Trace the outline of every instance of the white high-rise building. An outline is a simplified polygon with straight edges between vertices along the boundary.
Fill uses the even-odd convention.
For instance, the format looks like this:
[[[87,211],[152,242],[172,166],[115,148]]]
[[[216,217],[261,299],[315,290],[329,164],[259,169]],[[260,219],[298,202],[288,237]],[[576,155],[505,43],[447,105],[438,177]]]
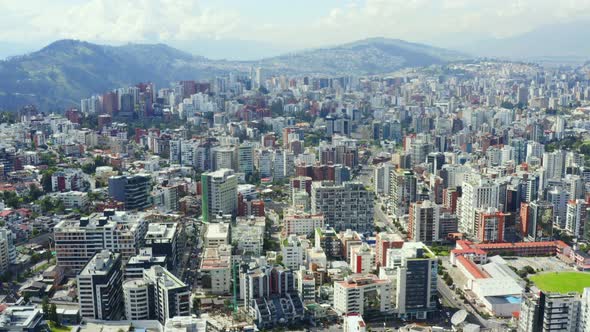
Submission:
[[[360,244],[362,245],[351,247],[351,254],[350,267],[353,273],[370,273],[374,270],[375,264],[375,254],[374,250],[365,243]]]
[[[294,234],[299,235],[308,235],[313,233],[316,228],[323,228],[325,219],[323,214],[308,214],[298,210],[292,209],[288,209],[284,216],[283,223],[284,235]],[[303,195],[308,196],[303,191]]]
[[[569,200],[566,207],[566,216],[565,227],[568,232],[573,236],[577,238],[582,237],[585,230],[586,219],[587,213],[586,209],[587,207],[586,202],[582,199],[577,199],[573,200]]]
[[[375,193],[376,195],[385,196],[389,195],[391,191],[391,174],[396,168],[394,164],[390,162],[387,162],[380,165],[374,169],[374,177]]]
[[[548,293],[532,294],[528,293],[523,296],[517,332],[538,332],[536,331],[549,332],[557,331],[572,332],[586,331],[588,330],[579,328],[584,326],[580,324],[584,318],[584,308],[580,298],[580,294],[576,293],[561,294],[557,293]]]
[[[134,279],[126,281],[123,285],[123,289],[126,320],[156,319],[163,324],[171,318],[179,316],[190,316],[190,292],[187,286],[170,272],[163,267],[159,266],[153,266],[143,271],[143,279]]]
[[[569,192],[565,190],[560,187],[555,187],[547,192],[547,199],[553,206],[553,225],[562,228],[562,229],[566,227],[566,213],[567,203],[570,198]]]
[[[590,331],[590,288],[585,288],[582,295],[581,300],[581,305],[579,315],[579,320],[578,331]]]
[[[255,75],[253,81],[253,88],[255,89],[259,89],[259,88],[264,86],[265,85],[264,82],[263,70],[261,67],[257,67],[255,70]]]
[[[338,313],[343,315],[354,314],[364,314],[364,312],[374,310],[382,313],[387,314],[392,312],[392,303],[391,298],[393,285],[390,280],[384,279],[380,279],[376,276],[371,274],[357,274],[346,278],[342,281],[334,282],[334,310]]]
[[[224,215],[228,214],[235,215],[237,212],[237,191],[238,181],[237,177],[231,169],[221,169],[214,172],[203,173],[201,177],[202,195],[202,211],[203,219],[206,223],[212,220],[219,214]]]
[[[477,234],[476,211],[479,209],[498,208],[500,204],[501,192],[503,188],[505,191],[505,184],[497,183],[489,179],[481,178],[482,177],[463,182],[462,191],[462,196],[459,200],[458,204],[459,218],[459,231],[460,231],[474,238]]]
[[[209,293],[218,295],[229,294],[231,290],[232,263],[231,259],[232,253],[232,247],[228,245],[220,245],[219,247],[213,248],[206,248],[204,251],[199,271],[202,277],[202,287]]]
[[[73,274],[79,272],[95,254],[105,249],[121,254],[123,262],[136,255],[147,231],[147,223],[144,219],[144,213],[128,213],[120,211],[106,210],[101,214],[96,213],[86,217],[82,217],[78,220],[72,219],[61,220],[54,228],[54,236],[57,264]]]
[[[285,177],[290,177],[294,175],[295,173],[295,156],[292,152],[287,150],[283,150],[283,173]]]
[[[213,155],[213,170],[229,169],[236,170],[235,163],[235,147],[217,147],[212,149]]]
[[[557,150],[553,152],[547,152],[543,153],[543,166],[545,170],[546,175],[546,179],[550,180],[551,179],[561,179],[565,173],[565,161],[566,153],[561,150]]]
[[[558,139],[562,139],[564,136],[565,131],[566,123],[565,119],[561,116],[556,116],[555,121],[553,125],[553,129],[555,133],[555,137]]]
[[[133,279],[123,282],[123,293],[125,308],[125,317],[129,320],[146,320],[150,319],[150,312],[149,293],[148,284],[142,279]]]
[[[535,141],[529,141],[527,142],[526,159],[528,163],[531,158],[537,158],[542,161],[544,150],[544,145],[539,143]]]
[[[283,260],[284,266],[292,270],[298,270],[300,266],[304,264],[306,258],[305,253],[308,248],[305,246],[304,242],[295,235],[291,233],[287,238],[283,239],[281,245],[281,249]]]

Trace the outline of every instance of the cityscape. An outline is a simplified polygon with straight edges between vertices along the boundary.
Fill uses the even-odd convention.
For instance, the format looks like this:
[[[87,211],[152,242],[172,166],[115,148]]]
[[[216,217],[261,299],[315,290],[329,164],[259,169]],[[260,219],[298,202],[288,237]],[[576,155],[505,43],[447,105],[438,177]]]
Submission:
[[[579,55],[526,58],[482,55],[393,38],[373,36],[340,44],[253,59],[210,59],[160,43],[113,45],[75,38],[59,39],[28,53],[13,54],[0,61],[0,332],[60,332],[343,331],[347,332],[546,331],[590,332],[590,56]]]

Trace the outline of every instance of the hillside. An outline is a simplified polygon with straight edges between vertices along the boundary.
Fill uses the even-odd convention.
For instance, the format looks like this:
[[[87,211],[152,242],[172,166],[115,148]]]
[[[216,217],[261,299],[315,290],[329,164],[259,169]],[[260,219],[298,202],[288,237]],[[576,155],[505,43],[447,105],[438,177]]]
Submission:
[[[337,75],[362,75],[381,74],[391,72],[401,68],[423,66],[465,59],[468,57],[458,52],[395,39],[377,38],[372,38],[333,47],[317,49],[295,53],[262,60],[258,63],[263,67],[273,70],[291,73],[319,73]]]
[[[168,86],[171,81],[187,79],[206,79],[232,71],[246,71],[253,66],[262,66],[267,73],[349,75],[382,74],[406,67],[431,65],[464,58],[464,56],[456,52],[398,40],[374,38],[334,47],[304,51],[257,61],[229,61],[213,60],[189,54],[163,44],[131,44],[120,46],[108,46],[73,40],[63,40],[57,41],[38,51],[0,62],[0,109],[13,110],[30,103],[40,106],[41,110],[56,111],[79,104],[79,100],[94,94],[143,81],[153,81],[157,87]]]
[[[28,103],[36,104],[47,110],[59,110],[64,107],[78,105],[80,99],[103,91],[144,81],[153,81],[158,86],[166,85],[172,80],[210,77],[223,72],[210,67],[206,59],[193,56],[162,44],[131,44],[117,47],[107,46],[72,40],[62,40],[53,43],[39,51],[0,62],[0,109],[14,109]]]

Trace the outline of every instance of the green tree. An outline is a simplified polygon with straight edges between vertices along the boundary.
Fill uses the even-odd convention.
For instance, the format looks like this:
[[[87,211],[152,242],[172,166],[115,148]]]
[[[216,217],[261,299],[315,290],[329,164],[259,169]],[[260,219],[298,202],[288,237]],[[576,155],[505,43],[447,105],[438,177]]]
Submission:
[[[49,301],[47,296],[45,296],[42,301],[42,309],[44,317],[46,320],[49,319],[50,306]]]
[[[13,191],[4,191],[2,194],[4,203],[8,206],[15,209],[19,207],[20,203],[20,201],[18,195]]]
[[[49,152],[45,152],[47,153],[42,153],[40,156],[40,163],[46,165],[50,167],[54,167],[56,164],[56,160],[55,155]]]
[[[59,317],[57,313],[57,309],[56,304],[51,304],[49,308],[49,320],[55,324],[55,325],[59,326],[61,325],[59,319]]]
[[[38,185],[32,184],[29,185],[28,202],[30,202],[34,201],[38,199],[43,195],[43,191],[36,186]]]
[[[46,170],[48,171],[43,172],[41,180],[41,184],[45,192],[51,192],[52,190],[52,176],[55,171],[56,170],[50,169]]]
[[[44,213],[52,211],[55,207],[54,202],[52,198],[48,196],[45,197],[39,201],[39,206],[40,204],[41,209]]]

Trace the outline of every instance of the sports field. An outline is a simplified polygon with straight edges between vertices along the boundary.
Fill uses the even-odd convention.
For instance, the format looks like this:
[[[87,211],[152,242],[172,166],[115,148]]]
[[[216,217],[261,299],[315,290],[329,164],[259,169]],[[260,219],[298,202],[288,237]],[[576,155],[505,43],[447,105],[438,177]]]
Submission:
[[[578,272],[550,272],[533,275],[528,278],[540,289],[546,292],[555,292],[560,293],[577,292],[582,293],[583,289],[590,286],[590,273]]]

